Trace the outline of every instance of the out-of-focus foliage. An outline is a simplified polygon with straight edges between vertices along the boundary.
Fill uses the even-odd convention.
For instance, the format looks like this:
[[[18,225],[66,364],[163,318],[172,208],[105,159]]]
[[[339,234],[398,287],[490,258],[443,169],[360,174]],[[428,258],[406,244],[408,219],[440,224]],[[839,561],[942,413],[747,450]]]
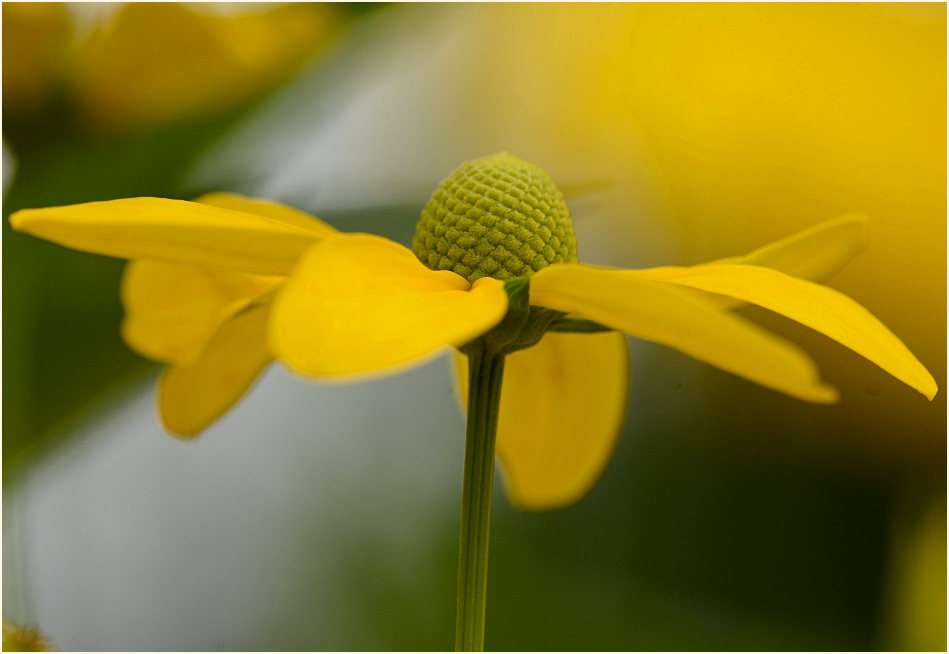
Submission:
[[[12,115],[22,120],[52,102],[62,73],[62,60],[72,29],[65,3],[46,3],[8,3],[3,8],[3,72],[2,76],[3,108],[6,120]]]
[[[947,601],[945,580],[946,576],[947,529],[945,497],[904,503],[904,510],[896,516],[893,539],[893,562],[890,573],[889,617],[885,626],[884,643],[889,649],[909,651],[945,650],[947,638],[945,623]]]

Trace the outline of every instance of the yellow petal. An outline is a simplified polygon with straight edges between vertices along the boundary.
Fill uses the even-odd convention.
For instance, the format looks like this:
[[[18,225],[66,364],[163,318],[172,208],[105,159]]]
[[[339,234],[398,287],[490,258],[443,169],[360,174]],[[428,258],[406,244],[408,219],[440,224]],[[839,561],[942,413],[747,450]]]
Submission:
[[[126,314],[122,330],[126,343],[142,355],[156,360],[183,365],[190,364],[221,325],[255,299],[272,290],[283,281],[283,277],[255,275],[222,268],[152,261],[132,261],[126,269],[122,284],[122,298]],[[338,233],[334,228],[296,209],[270,201],[253,199],[230,193],[211,193],[196,199],[200,203],[262,216],[313,232],[317,236],[330,236]]]
[[[121,293],[125,314],[121,332],[128,346],[150,359],[182,365],[191,365],[221,325],[254,300],[278,286],[285,278],[255,275],[219,268],[150,261],[132,261],[127,266],[122,280]]]
[[[180,436],[193,437],[220,417],[240,399],[271,360],[266,344],[266,325],[270,310],[270,305],[261,305],[240,313],[220,328],[194,363],[188,366],[169,366],[163,374],[159,386],[159,407],[163,423],[168,430]]]
[[[12,228],[76,249],[120,258],[156,260],[225,267],[253,273],[272,275],[287,274],[302,254],[317,238],[314,233],[272,218],[195,202],[154,198],[131,198],[118,200],[19,211],[10,216]]]
[[[507,296],[501,281],[485,278],[472,285],[452,271],[435,272],[423,266],[409,250],[387,239],[356,233],[322,241],[309,250],[276,298],[269,339],[275,356],[297,372],[311,377],[334,377],[376,373],[408,364],[417,364],[437,353],[444,345],[460,346],[487,331],[501,321],[507,310]]]
[[[807,326],[833,339],[871,361],[901,381],[922,393],[931,400],[938,390],[934,378],[900,340],[866,309],[850,298],[833,289],[772,270],[755,266],[729,265],[701,265],[666,281],[671,283],[723,295],[766,308]]]
[[[746,255],[715,261],[708,264],[743,264],[760,266],[777,270],[796,277],[824,282],[838,272],[854,257],[867,247],[867,218],[860,214],[850,214],[825,222],[786,238],[759,248]]]
[[[530,287],[531,303],[583,317],[643,339],[660,343],[762,385],[804,400],[823,403],[836,401],[837,395],[834,389],[822,383],[810,357],[795,346],[734,315],[721,310],[695,294],[669,284],[637,277],[635,272],[609,270],[578,264],[553,264],[533,274]]]
[[[503,378],[496,451],[504,469],[506,485],[512,504],[523,510],[537,511],[561,508],[580,500],[598,480],[610,459],[625,419],[629,387],[629,362],[625,335],[617,332],[582,334],[548,332],[537,345],[507,356]],[[467,397],[467,357],[457,352],[455,360],[462,397]]]
[[[326,237],[338,234],[338,230],[326,223],[297,209],[270,200],[246,197],[236,194],[220,192],[216,192],[203,195],[194,201],[225,209],[239,211],[265,217],[282,222],[288,225],[310,231],[319,236]]]

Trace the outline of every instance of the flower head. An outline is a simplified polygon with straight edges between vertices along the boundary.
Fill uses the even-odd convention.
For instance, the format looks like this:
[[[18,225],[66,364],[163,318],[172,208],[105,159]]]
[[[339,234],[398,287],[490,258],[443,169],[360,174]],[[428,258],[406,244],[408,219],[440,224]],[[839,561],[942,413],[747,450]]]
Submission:
[[[474,341],[508,356],[499,417],[497,448],[513,503],[524,509],[549,509],[575,502],[589,490],[608,462],[625,417],[629,374],[625,334],[666,345],[754,382],[809,402],[836,402],[837,392],[821,380],[808,354],[730,311],[743,303],[759,305],[819,331],[861,355],[931,399],[937,391],[935,381],[901,341],[857,302],[816,282],[832,274],[863,247],[865,220],[856,216],[840,218],[748,254],[699,266],[620,270],[577,264],[572,222],[562,196],[543,170],[505,153],[465,163],[441,184],[424,210],[411,250],[375,235],[345,234],[299,211],[275,203],[215,193],[193,202],[140,198],[20,211],[10,217],[13,227],[82,250],[132,259],[123,281],[126,341],[137,351],[168,364],[159,391],[162,420],[171,431],[186,436],[197,434],[234,404],[272,358],[305,376],[324,381],[357,379],[418,365],[450,346],[463,349]]]
[[[422,211],[413,242],[413,253],[432,270],[450,270],[472,282],[486,276],[502,280],[531,274],[550,264],[577,261],[577,247],[572,220],[563,195],[548,176],[538,168],[506,152],[465,162],[442,182]]]

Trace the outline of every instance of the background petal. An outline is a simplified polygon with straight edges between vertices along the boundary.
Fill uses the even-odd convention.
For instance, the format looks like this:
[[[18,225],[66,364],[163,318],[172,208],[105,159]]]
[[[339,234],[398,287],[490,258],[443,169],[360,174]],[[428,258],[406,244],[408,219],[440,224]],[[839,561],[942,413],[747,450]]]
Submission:
[[[756,249],[745,255],[720,259],[703,265],[732,264],[756,265],[777,270],[793,276],[822,282],[838,272],[854,257],[867,247],[867,218],[860,214],[850,214],[833,219]],[[641,276],[653,279],[664,279],[694,267],[664,266],[640,270]]]
[[[818,281],[826,280],[838,272],[855,256],[864,250],[867,244],[867,218],[860,214],[850,214],[824,222],[798,233],[756,249],[746,255],[717,261],[711,263],[738,263],[772,268],[793,276]]]
[[[195,266],[184,264],[140,260],[129,262],[122,279],[121,294],[125,314],[122,325],[122,336],[128,345],[142,355],[151,359],[185,366],[193,363],[209,340],[221,325],[255,299],[278,285],[286,278],[248,274],[221,268]]]
[[[557,509],[574,503],[581,499],[597,481],[611,458],[625,419],[629,393],[629,363],[626,335],[616,332],[577,334],[548,332],[538,344],[507,356],[503,382],[496,451],[503,466],[506,488],[512,503],[520,509],[535,511]],[[466,355],[455,352],[457,378],[464,407],[468,383]]]
[[[411,251],[389,240],[374,236],[359,234],[343,236],[316,244],[308,251],[276,299],[269,338],[276,357],[301,374],[316,377],[336,377],[381,371],[419,360],[446,345],[460,346],[490,329],[502,319],[507,309],[507,296],[500,281],[485,277],[471,286],[461,277],[448,271],[434,272],[423,266]]]
[[[18,211],[10,216],[10,223],[16,229],[79,250],[121,258],[162,260],[224,267],[260,274],[286,274],[315,238],[312,232],[263,216],[187,201],[142,197]]]
[[[266,325],[270,310],[269,304],[249,309],[230,320],[216,333],[198,359],[190,366],[169,366],[163,374],[159,386],[159,405],[162,421],[168,430],[178,435],[188,437],[194,436],[218,419],[240,399],[271,360],[266,345]]]
[[[795,346],[734,315],[725,312],[695,295],[661,282],[639,278],[627,271],[616,271],[578,264],[554,264],[535,273],[531,282],[531,303],[584,317],[643,339],[667,345],[693,357],[762,385],[810,402],[835,402],[838,396],[832,388],[820,382],[815,366],[809,356]]]
[[[936,382],[928,371],[895,335],[866,309],[847,296],[833,289],[762,267],[723,264],[698,266],[666,280],[670,283],[724,295],[763,307],[801,323],[833,339],[868,359],[931,400],[937,392]]]

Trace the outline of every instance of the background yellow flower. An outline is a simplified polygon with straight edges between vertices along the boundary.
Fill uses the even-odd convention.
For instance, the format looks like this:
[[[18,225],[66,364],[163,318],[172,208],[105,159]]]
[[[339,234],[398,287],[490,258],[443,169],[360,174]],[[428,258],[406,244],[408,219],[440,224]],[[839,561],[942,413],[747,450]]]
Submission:
[[[64,102],[86,128],[109,132],[147,128],[176,119],[202,117],[263,94],[272,89],[324,45],[339,28],[343,14],[335,5],[269,4],[220,5],[161,2],[90,5],[55,3],[11,3],[3,7],[4,70],[3,75],[4,109],[18,120],[38,125],[43,115],[55,111],[54,104]]]

